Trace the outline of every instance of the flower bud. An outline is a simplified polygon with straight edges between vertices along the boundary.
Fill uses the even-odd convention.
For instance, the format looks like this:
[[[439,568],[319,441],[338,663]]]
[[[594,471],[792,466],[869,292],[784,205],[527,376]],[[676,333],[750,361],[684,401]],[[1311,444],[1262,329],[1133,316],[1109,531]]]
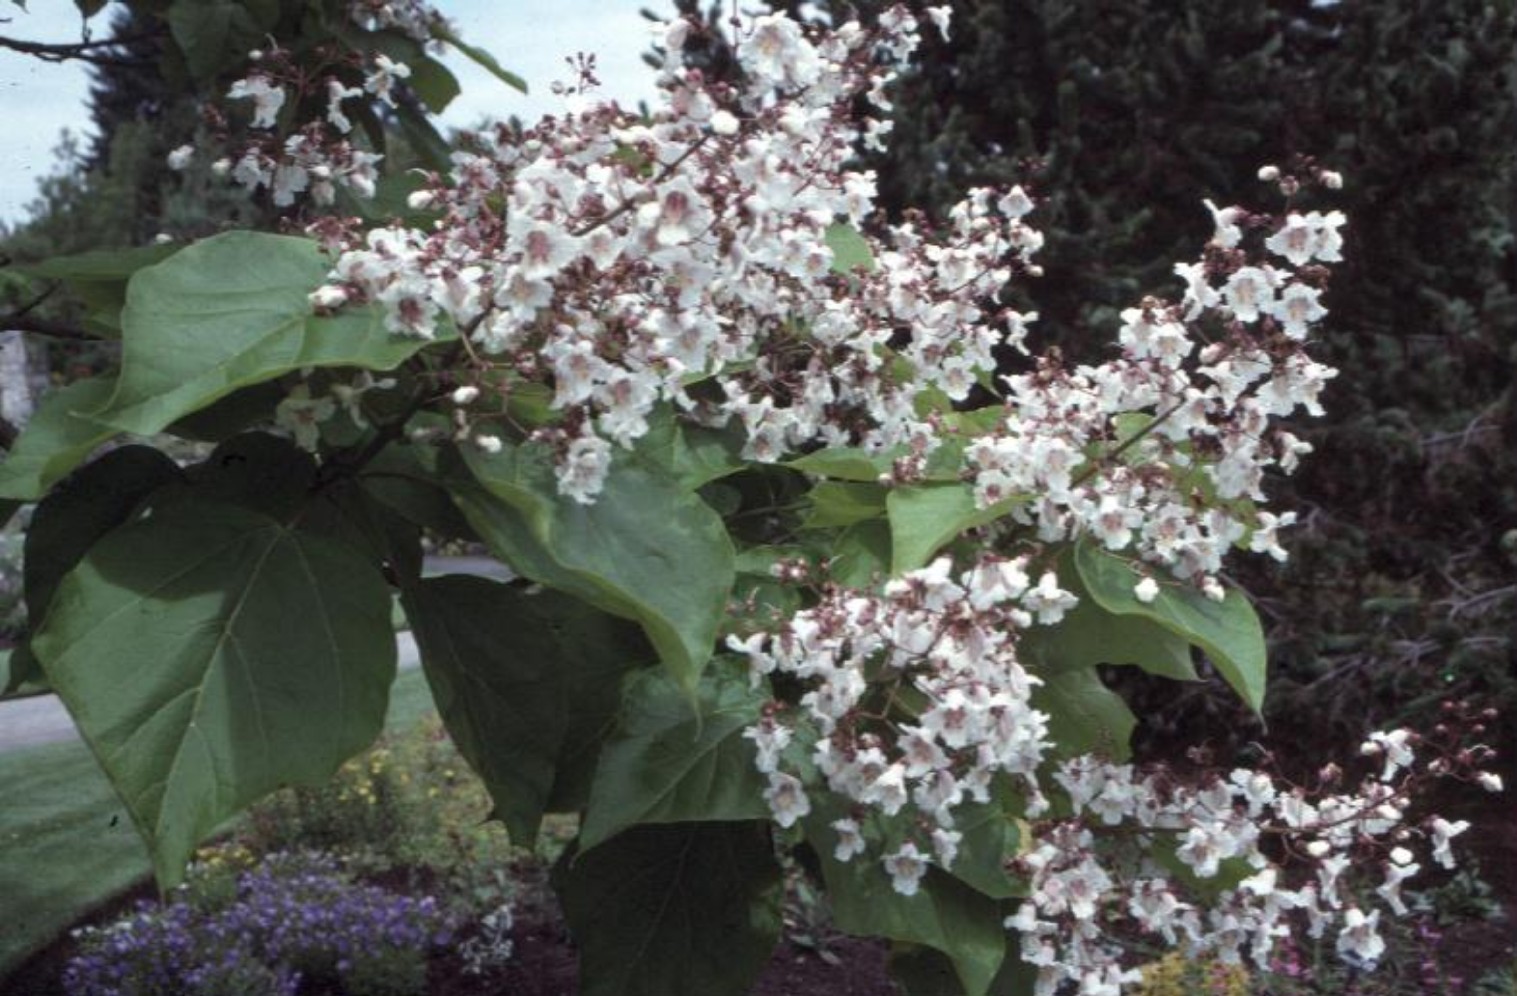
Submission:
[[[348,292],[342,287],[331,285],[325,285],[308,294],[308,298],[313,306],[319,310],[331,310],[342,306],[348,299]]]
[[[480,391],[478,387],[471,385],[467,385],[458,388],[452,393],[451,398],[454,403],[460,405],[468,405],[477,399],[480,395]]]
[[[1258,177],[1261,181],[1270,182],[1278,179],[1280,175],[1280,171],[1278,167],[1274,165],[1265,165],[1258,170]]]
[[[496,454],[502,451],[503,447],[503,443],[499,437],[491,435],[480,435],[475,437],[474,441],[475,445],[485,452],[491,454]]]
[[[1504,788],[1503,780],[1498,774],[1490,772],[1481,772],[1476,777],[1477,782],[1487,791],[1493,793],[1502,792]]]
[[[726,110],[718,110],[711,115],[710,122],[712,129],[717,135],[730,136],[738,132],[740,123],[736,117]]]
[[[423,189],[415,191],[408,195],[407,200],[408,207],[413,210],[424,210],[432,206],[436,198],[432,191]]]

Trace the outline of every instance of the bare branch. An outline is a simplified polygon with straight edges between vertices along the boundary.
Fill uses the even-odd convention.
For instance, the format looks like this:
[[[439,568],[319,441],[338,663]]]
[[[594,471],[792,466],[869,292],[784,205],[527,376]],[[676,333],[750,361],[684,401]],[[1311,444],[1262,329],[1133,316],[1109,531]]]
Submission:
[[[74,341],[85,342],[102,341],[105,337],[68,324],[44,318],[39,318],[19,313],[0,315],[0,331],[20,331]]]
[[[147,59],[123,57],[117,50],[123,45],[153,37],[147,34],[131,35],[94,41],[88,40],[71,43],[45,43],[0,36],[0,47],[55,63],[76,60],[84,61],[97,65],[129,66],[146,64]]]

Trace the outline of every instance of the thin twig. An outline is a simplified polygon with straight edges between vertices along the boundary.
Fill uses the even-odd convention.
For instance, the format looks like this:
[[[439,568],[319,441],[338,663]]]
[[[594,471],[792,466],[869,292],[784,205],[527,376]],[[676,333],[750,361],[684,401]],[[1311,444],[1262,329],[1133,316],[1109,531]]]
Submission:
[[[68,324],[48,319],[28,316],[23,312],[0,315],[0,331],[14,331],[27,332],[80,342],[94,342],[103,340],[105,337]]]

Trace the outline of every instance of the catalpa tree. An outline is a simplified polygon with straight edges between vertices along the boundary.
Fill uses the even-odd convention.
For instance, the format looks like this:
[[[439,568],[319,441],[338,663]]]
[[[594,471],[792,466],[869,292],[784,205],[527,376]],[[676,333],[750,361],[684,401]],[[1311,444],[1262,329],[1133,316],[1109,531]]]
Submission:
[[[223,4],[227,25],[322,26],[298,42],[266,40],[220,95],[221,145],[174,150],[176,169],[199,160],[290,214],[292,235],[230,232],[192,244],[52,261],[37,270],[88,293],[94,330],[121,338],[121,369],[55,393],[0,466],[0,495],[38,504],[26,547],[33,630],[14,681],[41,677],[63,697],[171,885],[198,841],[229,816],[282,784],[319,782],[378,734],[395,665],[390,596],[398,591],[442,717],[516,842],[530,846],[546,812],[578,813],[578,837],[553,871],[590,994],[744,993],[780,936],[781,862],[792,859],[823,885],[840,928],[893,941],[895,972],[909,993],[1116,993],[1137,979],[1126,944],[1148,938],[1227,961],[1264,960],[1294,919],[1358,965],[1381,956],[1380,916],[1405,912],[1399,886],[1430,862],[1449,867],[1460,823],[1409,813],[1416,788],[1439,775],[1501,785],[1454,722],[1427,738],[1397,729],[1368,738],[1361,780],[1329,763],[1311,786],[1260,769],[1178,770],[1129,758],[1134,715],[1096,672],[1105,663],[1195,682],[1198,657],[1256,711],[1266,690],[1265,642],[1249,601],[1221,575],[1233,550],[1285,558],[1278,533],[1294,516],[1265,510],[1264,474],[1291,471],[1309,448],[1281,420],[1313,414],[1332,371],[1308,352],[1345,220],[1328,202],[1340,177],[1309,163],[1259,174],[1283,201],[1272,212],[1196,201],[1216,222],[1197,259],[1175,263],[1175,296],[1134,302],[1100,365],[1035,354],[1036,316],[1002,304],[1007,284],[1037,277],[1036,191],[975,188],[940,223],[883,221],[855,150],[887,141],[890,88],[925,30],[951,31],[948,7],[888,11],[875,26],[812,30],[775,14],[732,23],[733,82],[713,82],[683,60],[698,23],[664,25],[660,106],[644,115],[598,97],[586,62],[560,113],[527,128],[493,124],[440,149],[424,113],[450,94],[430,46],[463,43],[422,3]],[[421,577],[422,532],[485,544],[518,578]],[[389,188],[379,160],[398,122],[424,164]],[[189,467],[122,436],[167,434],[216,444]],[[203,8],[183,0],[164,9],[187,64],[202,56],[181,25]]]

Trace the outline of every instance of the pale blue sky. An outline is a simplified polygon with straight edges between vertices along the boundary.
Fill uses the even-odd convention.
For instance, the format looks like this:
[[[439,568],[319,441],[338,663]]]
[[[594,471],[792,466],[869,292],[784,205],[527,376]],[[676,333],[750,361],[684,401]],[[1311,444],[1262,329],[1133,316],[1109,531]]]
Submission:
[[[652,73],[640,59],[647,47],[648,23],[637,13],[643,5],[662,12],[673,8],[660,0],[435,0],[435,5],[454,21],[465,39],[494,53],[503,65],[527,79],[533,91],[529,98],[521,96],[466,60],[451,54],[445,59],[461,80],[463,93],[444,117],[450,125],[475,125],[481,118],[517,115],[528,121],[560,104],[548,91],[551,81],[568,78],[564,58],[580,51],[596,53],[604,93],[630,104],[652,96]],[[87,73],[80,64],[50,64],[0,49],[0,220],[17,221],[34,195],[35,179],[48,171],[61,130],[87,131]],[[10,18],[0,29],[7,36],[47,42],[74,41],[80,37],[81,21],[73,0],[31,0],[25,13],[7,0],[0,0],[0,17]],[[106,30],[109,15],[103,12],[89,23],[98,36]]]

